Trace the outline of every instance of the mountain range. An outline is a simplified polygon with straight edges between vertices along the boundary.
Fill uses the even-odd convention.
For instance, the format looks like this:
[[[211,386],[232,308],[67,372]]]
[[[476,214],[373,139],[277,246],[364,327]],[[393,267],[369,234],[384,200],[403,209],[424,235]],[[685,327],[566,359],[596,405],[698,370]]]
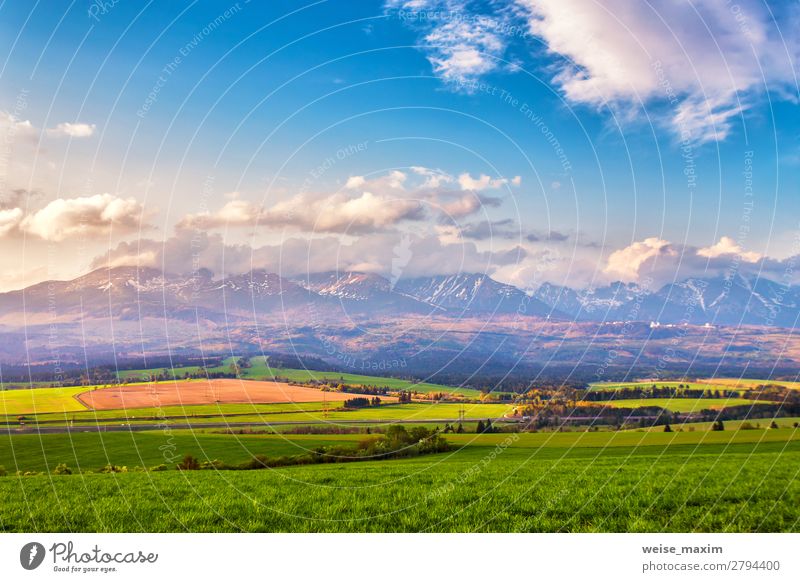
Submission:
[[[617,282],[603,287],[581,290],[545,283],[531,294],[478,273],[401,279],[393,283],[378,274],[350,272],[330,272],[290,278],[259,270],[220,279],[205,269],[190,276],[168,274],[152,268],[119,267],[97,270],[70,281],[48,281],[19,290],[0,294],[0,325],[35,324],[45,316],[50,321],[72,321],[95,317],[110,317],[127,321],[148,318],[162,318],[190,321],[231,322],[270,314],[314,311],[319,314],[379,315],[397,317],[412,315],[533,317],[557,321],[621,322],[630,321],[654,322],[663,325],[759,325],[795,327],[800,309],[800,286],[785,286],[763,278],[747,278],[738,274],[731,277],[692,278],[651,289],[634,284]]]
[[[189,276],[165,273],[153,268],[120,267],[97,270],[70,281],[49,281],[0,295],[0,366],[84,366],[91,362],[107,364],[151,358],[195,357],[223,353],[269,353],[321,359],[329,365],[359,373],[378,371],[426,375],[457,374],[537,375],[541,372],[570,376],[576,370],[598,379],[625,375],[633,365],[643,377],[663,372],[665,366],[676,373],[733,371],[800,367],[800,340],[793,332],[800,302],[800,289],[745,277],[689,279],[653,289],[621,282],[588,290],[545,284],[531,294],[480,273],[408,278],[393,281],[376,274],[348,272],[286,277],[261,270],[221,278],[204,269]]]

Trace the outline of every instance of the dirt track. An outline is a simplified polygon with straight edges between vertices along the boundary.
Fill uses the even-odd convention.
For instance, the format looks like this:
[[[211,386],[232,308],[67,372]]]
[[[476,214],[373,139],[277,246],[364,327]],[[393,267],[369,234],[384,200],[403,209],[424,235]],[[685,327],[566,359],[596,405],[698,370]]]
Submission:
[[[79,394],[77,398],[89,408],[100,410],[159,407],[167,406],[224,403],[273,403],[343,401],[358,395],[336,392],[323,392],[317,389],[276,382],[262,381],[243,381],[232,379],[216,379],[157,383],[142,385],[135,385],[93,390]]]

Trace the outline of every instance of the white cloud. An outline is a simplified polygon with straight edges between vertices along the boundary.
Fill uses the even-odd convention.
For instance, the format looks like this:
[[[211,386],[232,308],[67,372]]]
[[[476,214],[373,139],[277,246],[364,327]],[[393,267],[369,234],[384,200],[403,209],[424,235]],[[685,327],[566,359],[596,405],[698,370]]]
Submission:
[[[34,140],[38,138],[38,131],[29,120],[20,120],[11,113],[0,111],[0,134],[4,135],[4,140],[9,143],[15,139],[21,139]]]
[[[637,106],[650,102],[669,103],[671,123],[676,133],[693,141],[723,139],[730,131],[733,120],[750,101],[750,95],[764,91],[764,84],[789,86],[794,82],[792,61],[799,53],[797,40],[789,37],[785,45],[766,5],[759,0],[745,0],[732,4],[711,0],[696,0],[689,6],[679,2],[648,3],[637,0],[516,0],[528,10],[530,31],[542,39],[550,52],[564,58],[557,67],[554,79],[571,102],[601,106],[615,103]]]
[[[448,82],[464,84],[468,84],[480,76],[497,68],[497,57],[503,52],[505,45],[501,38],[489,31],[473,24],[461,21],[450,21],[434,28],[424,39],[431,51],[428,57],[435,73]]]
[[[755,263],[764,257],[757,252],[745,251],[733,238],[726,236],[722,236],[718,242],[711,246],[703,248],[697,250],[697,255],[702,257],[711,258],[715,258],[723,256],[739,256],[744,261],[750,263]]]
[[[188,215],[178,223],[178,229],[206,229],[230,226],[255,226],[292,227],[305,232],[361,234],[386,229],[404,220],[417,220],[423,218],[423,209],[419,201],[393,197],[366,191],[355,197],[341,192],[319,198],[301,194],[267,208],[242,200],[230,201],[215,213]]]
[[[436,225],[435,230],[439,241],[443,246],[447,246],[457,244],[461,244],[463,240],[461,233],[461,229],[455,225]]]
[[[436,189],[442,187],[443,185],[452,183],[454,180],[453,176],[441,170],[428,168],[423,166],[411,166],[411,169],[414,174],[425,177],[425,180],[420,187],[424,189]]]
[[[96,128],[95,124],[75,123],[63,122],[65,123],[60,123],[54,128],[47,128],[47,135],[50,137],[61,137],[84,138],[91,137],[94,133]]]
[[[405,182],[407,178],[407,174],[403,172],[395,170],[389,173],[388,179],[388,183],[390,187],[398,189],[403,189]]]
[[[17,228],[23,217],[23,211],[19,208],[13,208],[9,209],[0,209],[0,237],[7,235]]]
[[[134,198],[123,199],[106,193],[91,196],[68,199],[56,199],[43,208],[24,217],[19,226],[22,231],[45,240],[58,242],[77,235],[89,237],[105,235],[112,231],[116,233],[127,233],[136,231],[144,227],[142,220],[144,213],[142,205]]]
[[[334,232],[355,234],[384,229],[392,226],[403,220],[422,218],[422,207],[417,201],[364,192],[358,197],[349,197],[339,193],[314,200],[301,194],[287,201],[279,203],[267,212],[264,218],[265,223],[277,226],[290,225],[306,231],[315,232]]]
[[[357,189],[365,184],[367,182],[363,176],[352,176],[348,178],[348,179],[345,185],[345,189]]]
[[[462,173],[458,179],[458,187],[448,186],[457,179],[445,172],[420,166],[412,166],[409,173],[396,170],[368,179],[363,176],[350,176],[342,191],[324,195],[303,193],[275,203],[268,207],[238,198],[230,200],[217,211],[186,215],[177,224],[178,229],[207,229],[248,226],[253,227],[288,227],[305,232],[362,234],[390,229],[404,221],[420,221],[438,215],[445,218],[462,218],[487,207],[498,207],[503,200],[479,192],[496,189],[508,184],[520,184],[520,178],[492,178],[484,174],[472,179],[469,173]],[[426,214],[427,208],[433,208],[433,213]]]
[[[441,194],[435,197],[435,201],[443,215],[449,218],[462,218],[471,215],[488,206],[496,207],[500,205],[501,201],[497,198],[478,195],[472,190],[456,197]]]
[[[501,58],[507,46],[507,39],[503,33],[507,19],[506,14],[477,14],[465,9],[465,2],[456,0],[388,0],[387,5],[391,8],[398,8],[406,12],[400,18],[421,31],[422,37],[420,43],[435,74],[451,85],[471,92],[475,83],[480,76],[500,68],[502,64]]]
[[[469,190],[480,191],[490,189],[498,189],[505,185],[510,183],[515,186],[521,185],[521,177],[516,176],[510,181],[505,178],[498,178],[492,179],[489,175],[483,174],[476,178],[472,178],[469,173],[461,173],[458,178],[458,182],[462,190]]]
[[[678,254],[668,241],[656,237],[652,237],[640,242],[635,242],[624,248],[612,252],[608,259],[604,272],[625,281],[638,281],[640,268],[648,261],[660,256],[674,256]]]
[[[402,276],[407,277],[465,272],[492,272],[499,267],[519,260],[526,255],[525,250],[515,247],[494,251],[481,250],[473,243],[443,245],[436,236],[391,232],[371,233],[354,240],[349,237],[331,235],[313,239],[289,238],[276,245],[256,247],[226,243],[222,236],[214,233],[180,231],[165,241],[146,239],[120,243],[113,249],[92,260],[92,268],[123,265],[163,267],[167,272],[184,273],[200,268],[208,269],[217,275],[242,273],[254,269],[262,269],[288,277],[335,270],[343,271],[354,270],[374,272],[390,277],[396,264],[398,244],[408,249],[408,262],[403,266]]]

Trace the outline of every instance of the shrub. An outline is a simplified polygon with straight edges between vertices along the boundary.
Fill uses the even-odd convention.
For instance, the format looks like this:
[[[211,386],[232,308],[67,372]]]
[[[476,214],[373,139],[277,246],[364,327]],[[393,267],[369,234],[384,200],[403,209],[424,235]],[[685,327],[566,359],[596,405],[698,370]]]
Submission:
[[[149,468],[149,471],[154,472],[167,471],[168,469],[167,465],[163,464],[161,464]]]
[[[187,454],[179,464],[178,462],[177,469],[180,470],[200,470],[200,465],[197,459],[192,456]]]
[[[122,466],[122,467],[111,464],[108,464],[102,468],[97,472],[102,473],[107,473],[105,474],[114,473],[127,473],[128,471],[126,466]]]
[[[58,465],[57,465],[53,471],[53,474],[58,475],[71,475],[72,473],[71,469],[66,465],[66,464],[62,463]]]
[[[4,466],[0,465],[0,477],[2,477],[7,476],[7,472]]]

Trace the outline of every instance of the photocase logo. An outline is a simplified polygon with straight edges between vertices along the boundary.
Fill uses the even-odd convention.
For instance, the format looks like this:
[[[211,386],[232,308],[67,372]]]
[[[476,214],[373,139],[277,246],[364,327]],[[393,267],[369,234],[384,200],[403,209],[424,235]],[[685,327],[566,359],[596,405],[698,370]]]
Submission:
[[[23,546],[20,552],[20,562],[23,568],[27,570],[33,570],[40,566],[45,557],[45,549],[43,545],[37,542],[30,542]]]

